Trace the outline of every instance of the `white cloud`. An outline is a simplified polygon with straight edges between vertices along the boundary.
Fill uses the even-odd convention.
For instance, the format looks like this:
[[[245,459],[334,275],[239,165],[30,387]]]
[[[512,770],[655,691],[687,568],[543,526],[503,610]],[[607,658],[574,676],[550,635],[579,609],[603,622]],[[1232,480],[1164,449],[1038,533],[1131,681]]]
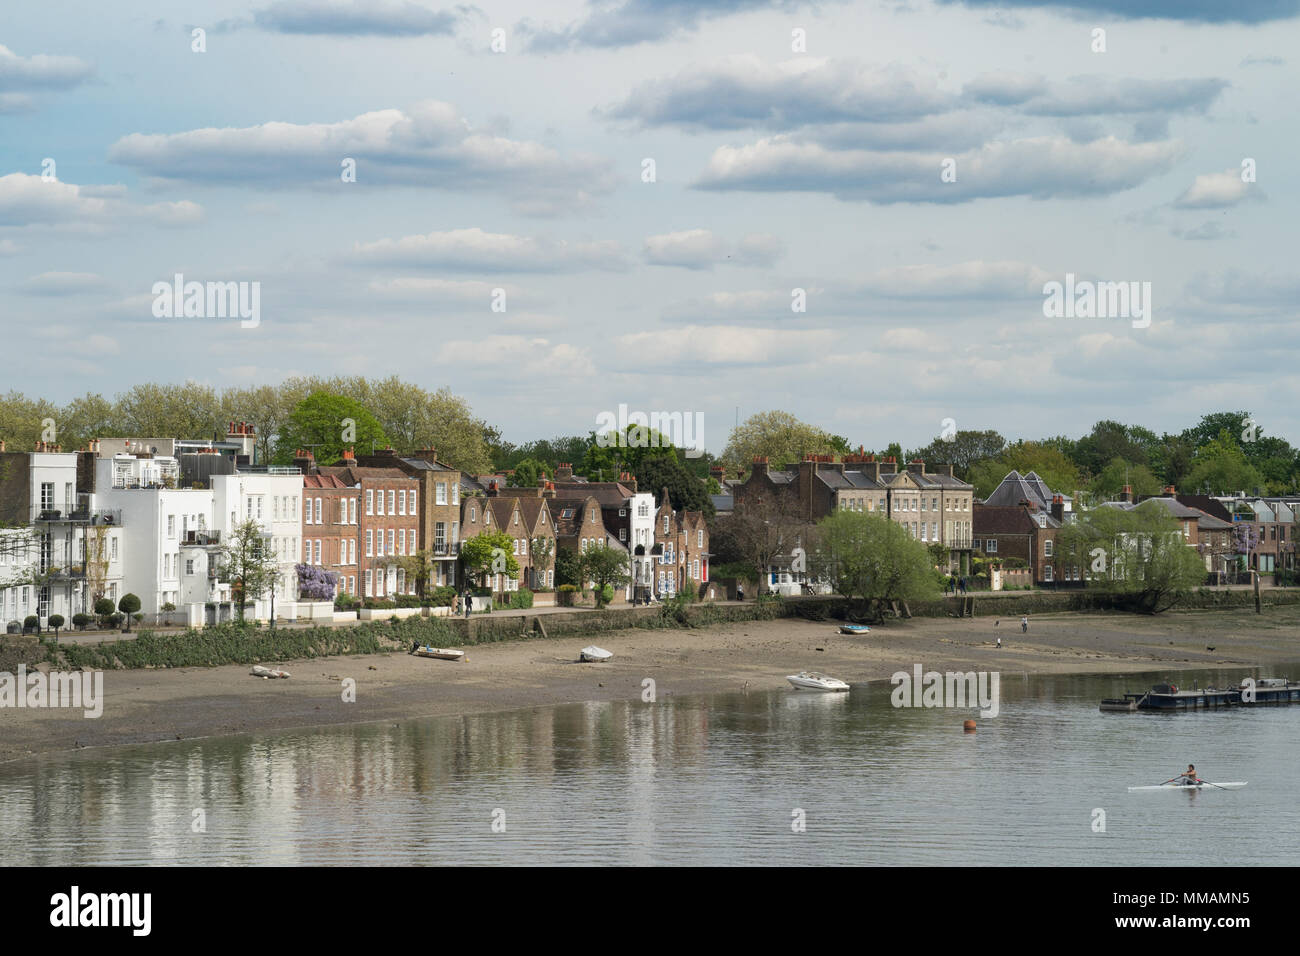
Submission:
[[[131,134],[116,141],[109,150],[109,160],[130,166],[143,174],[161,179],[261,188],[352,187],[341,179],[345,159],[355,160],[357,183],[496,193],[512,198],[516,211],[531,215],[555,214],[582,207],[613,187],[609,161],[588,156],[565,157],[541,143],[510,139],[474,130],[450,103],[425,100],[405,111],[393,109],[372,112],[334,123],[301,124],[274,122],[243,128],[205,128],[170,134]]]
[[[19,56],[5,46],[0,45],[0,92],[24,91],[63,90],[79,85],[92,73],[92,66],[75,57],[38,54],[27,57]]]
[[[142,221],[165,226],[192,224],[202,219],[202,207],[190,201],[164,202],[141,206],[125,201],[125,187],[87,187],[23,173],[13,173],[0,177],[0,226],[44,226],[66,230],[96,232],[127,221]]]
[[[573,242],[545,237],[532,237],[488,232],[475,227],[355,244],[350,258],[360,262],[390,266],[493,272],[563,272],[589,269],[622,270],[628,267],[627,257],[618,241]]]
[[[108,281],[103,277],[94,273],[57,272],[51,271],[30,277],[19,284],[18,289],[26,294],[52,296],[64,296],[81,294],[103,290],[108,287]]]
[[[1248,198],[1258,198],[1254,184],[1243,182],[1240,169],[1230,168],[1224,172],[1198,175],[1191,186],[1175,201],[1175,205],[1181,208],[1223,208],[1235,205]]]
[[[697,270],[712,269],[715,265],[728,264],[768,266],[775,262],[784,252],[784,246],[778,238],[769,234],[753,234],[745,236],[735,243],[728,242],[706,229],[689,230],[647,237],[642,251],[646,261],[654,265],[674,266]]]

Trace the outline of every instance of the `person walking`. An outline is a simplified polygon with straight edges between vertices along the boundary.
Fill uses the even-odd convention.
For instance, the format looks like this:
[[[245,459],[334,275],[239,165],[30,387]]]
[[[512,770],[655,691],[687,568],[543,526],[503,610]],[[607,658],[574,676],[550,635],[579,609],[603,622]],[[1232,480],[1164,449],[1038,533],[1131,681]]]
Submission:
[[[472,594],[467,590],[465,591],[463,604],[465,617],[468,620],[472,612]]]
[[[1027,633],[1028,623],[1027,615],[1021,617],[1022,633]]]

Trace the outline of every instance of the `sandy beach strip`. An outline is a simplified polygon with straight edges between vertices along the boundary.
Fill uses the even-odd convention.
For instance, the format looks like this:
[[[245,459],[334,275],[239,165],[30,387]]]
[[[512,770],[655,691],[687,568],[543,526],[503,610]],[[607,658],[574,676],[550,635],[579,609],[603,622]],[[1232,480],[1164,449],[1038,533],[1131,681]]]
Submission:
[[[103,716],[87,720],[80,710],[0,708],[0,762],[53,751],[376,721],[489,712],[573,702],[638,698],[645,678],[654,678],[658,696],[785,688],[785,675],[804,669],[823,670],[851,683],[881,679],[919,663],[932,670],[994,670],[1016,674],[1114,673],[1224,667],[1233,671],[1300,661],[1300,607],[1268,608],[1262,616],[1246,610],[1170,613],[1148,618],[1130,615],[1063,613],[1033,617],[1028,634],[1021,634],[1019,617],[893,621],[862,636],[839,635],[836,623],[788,619],[737,623],[696,629],[626,630],[602,635],[597,642],[616,655],[611,663],[578,664],[581,639],[542,639],[468,647],[464,663],[421,658],[399,653],[323,658],[276,664],[293,674],[287,681],[253,678],[247,666],[105,671]],[[355,702],[344,702],[343,680],[355,680]]]

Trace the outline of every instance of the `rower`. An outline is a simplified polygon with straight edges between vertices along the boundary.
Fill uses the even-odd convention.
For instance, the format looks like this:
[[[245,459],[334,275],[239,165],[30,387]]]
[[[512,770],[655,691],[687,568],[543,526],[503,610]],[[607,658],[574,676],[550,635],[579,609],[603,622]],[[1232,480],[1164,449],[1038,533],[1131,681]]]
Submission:
[[[1180,785],[1191,786],[1199,783],[1194,765],[1189,763],[1187,771],[1180,775]]]

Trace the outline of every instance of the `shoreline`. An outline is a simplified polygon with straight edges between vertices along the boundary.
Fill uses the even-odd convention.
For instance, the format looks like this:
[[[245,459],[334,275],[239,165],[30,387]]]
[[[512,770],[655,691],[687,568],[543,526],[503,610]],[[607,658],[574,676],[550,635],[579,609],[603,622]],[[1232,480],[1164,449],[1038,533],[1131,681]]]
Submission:
[[[825,671],[851,683],[886,679],[919,663],[929,670],[988,670],[1035,675],[1127,673],[1225,668],[1248,669],[1300,661],[1300,607],[1268,608],[1262,616],[1246,610],[1172,612],[1152,618],[1118,614],[1057,613],[1032,616],[1028,634],[1020,634],[1019,617],[895,620],[862,636],[838,635],[836,622],[787,618],[727,623],[692,629],[624,629],[601,634],[596,640],[616,655],[609,664],[578,664],[582,638],[558,637],[467,646],[465,663],[419,658],[398,652],[304,659],[277,663],[293,675],[289,680],[261,680],[245,665],[104,671],[104,713],[87,720],[81,710],[0,708],[0,765],[62,751],[506,711],[570,703],[641,698],[643,678],[653,678],[658,696],[786,688],[785,675],[804,669]],[[343,701],[342,680],[355,680],[355,702]]]

